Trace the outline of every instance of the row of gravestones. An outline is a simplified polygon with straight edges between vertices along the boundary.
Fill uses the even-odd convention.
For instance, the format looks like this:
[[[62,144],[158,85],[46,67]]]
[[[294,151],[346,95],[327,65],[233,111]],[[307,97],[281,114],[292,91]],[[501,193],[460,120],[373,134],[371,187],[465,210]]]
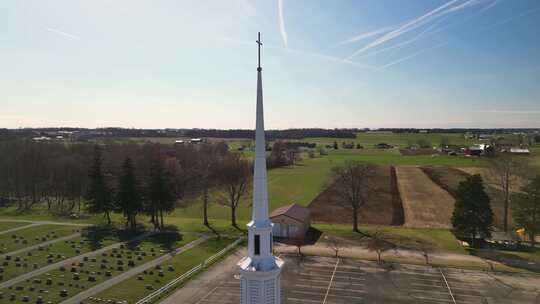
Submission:
[[[22,244],[26,245],[28,244],[28,240],[23,236],[19,236],[15,234],[12,234],[11,237],[13,243],[16,244]],[[56,233],[57,232],[52,231],[51,233],[41,237],[35,237],[34,240],[36,241],[40,241],[44,242],[58,237]],[[4,253],[7,248],[5,243],[1,243],[0,246],[0,253]]]
[[[163,270],[161,265],[156,265],[153,270],[144,270],[141,274],[137,276],[137,280],[141,281],[145,281],[145,276],[152,276],[155,274],[154,270],[156,270],[159,277],[164,277],[165,274]],[[166,269],[170,272],[174,271],[174,267],[172,265],[168,265]],[[144,287],[148,290],[153,290],[154,288],[152,285],[148,284]],[[155,278],[154,281],[156,283],[160,283],[160,282],[159,278]]]

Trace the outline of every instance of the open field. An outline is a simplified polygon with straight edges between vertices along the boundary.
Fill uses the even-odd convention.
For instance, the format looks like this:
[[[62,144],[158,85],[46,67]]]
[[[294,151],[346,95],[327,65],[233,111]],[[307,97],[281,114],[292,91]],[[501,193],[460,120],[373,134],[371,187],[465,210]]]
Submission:
[[[51,301],[55,303],[69,298],[80,292],[107,280],[131,268],[152,260],[170,250],[191,241],[193,237],[174,234],[160,234],[147,237],[140,241],[130,242],[117,248],[106,251],[97,256],[81,258],[78,262],[63,266],[23,282],[17,283],[2,290],[6,297],[0,299],[0,303],[9,301],[8,296],[25,301],[25,297],[29,297],[30,301],[34,301],[40,297],[44,302]]]
[[[449,228],[451,225],[450,220],[454,206],[454,198],[447,192],[431,181],[428,176],[424,174],[420,168],[414,167],[397,167],[396,169],[399,191],[403,203],[404,215],[404,225],[408,227],[416,227]]]
[[[383,166],[377,166],[375,169],[375,177],[370,183],[370,190],[373,194],[365,205],[360,208],[359,213],[359,221],[366,224],[389,225],[401,225],[403,218],[400,198],[396,183],[392,180],[393,167]],[[352,207],[335,189],[336,185],[332,184],[322,192],[308,205],[311,212],[312,220],[316,222],[335,223],[352,223]]]
[[[107,300],[126,301],[129,303],[135,303],[153,291],[158,289],[182,274],[188,271],[231,243],[233,239],[222,238],[221,240],[213,239],[208,240],[201,244],[187,251],[177,255],[159,267],[164,270],[161,276],[158,269],[152,269],[144,272],[139,275],[114,286],[92,297]],[[93,302],[91,298],[89,303]]]
[[[397,150],[367,150],[345,151],[330,151],[326,156],[314,158],[304,158],[303,161],[293,167],[289,167],[273,169],[268,172],[269,206],[270,210],[293,202],[306,206],[312,201],[325,189],[332,183],[331,168],[342,164],[346,161],[354,161],[367,162],[386,166],[403,165],[440,165],[456,167],[471,166],[482,166],[486,164],[480,159],[450,156],[401,156]],[[181,202],[181,207],[174,212],[176,216],[188,218],[202,218],[202,196],[189,198]],[[210,205],[209,214],[211,218],[218,219],[230,218],[230,209],[223,202],[223,195],[218,188],[210,193]],[[247,193],[241,201],[238,210],[238,218],[247,220],[250,216],[251,193]]]
[[[317,257],[306,257],[299,259],[294,256],[283,256],[286,265],[282,273],[282,303],[290,304],[313,303],[341,304],[346,303],[396,303],[411,304],[452,303],[467,304],[482,304],[486,303],[501,304],[535,303],[540,294],[540,276],[497,273],[493,274],[477,271],[470,271],[401,264],[379,265],[373,262],[352,259]],[[231,267],[220,266],[218,276],[211,273],[193,281],[167,299],[164,303],[209,304],[209,303],[232,304],[238,303],[240,299],[239,281],[235,278],[237,271]],[[193,289],[192,285],[197,286],[198,290]]]

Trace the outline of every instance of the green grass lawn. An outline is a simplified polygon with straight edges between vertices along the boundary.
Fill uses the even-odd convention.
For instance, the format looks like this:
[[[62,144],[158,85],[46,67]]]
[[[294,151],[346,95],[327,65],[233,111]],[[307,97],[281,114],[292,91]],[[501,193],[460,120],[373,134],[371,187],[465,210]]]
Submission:
[[[118,249],[113,249],[93,258],[88,258],[68,267],[56,269],[46,274],[35,277],[26,282],[22,282],[2,291],[5,295],[15,293],[18,300],[25,296],[29,296],[33,303],[39,296],[43,297],[44,302],[51,301],[55,303],[59,302],[77,294],[82,291],[105,281],[133,267],[139,266],[160,256],[167,253],[172,249],[182,246],[196,238],[192,235],[164,234],[150,237],[140,241],[130,243]],[[6,296],[0,303],[7,302]],[[60,293],[64,290],[66,291],[66,296]],[[129,261],[134,263],[130,266]],[[50,284],[46,281],[51,280]]]
[[[78,228],[77,227],[56,225],[40,225],[16,231],[11,233],[0,235],[0,253],[8,253],[15,250],[41,243],[65,236],[75,233]]]
[[[463,134],[445,133],[422,134],[416,133],[357,133],[356,139],[342,138],[305,138],[300,141],[311,142],[324,145],[332,145],[336,141],[340,144],[343,142],[353,142],[356,144],[360,144],[366,147],[372,147],[377,144],[382,143],[397,145],[404,147],[409,145],[418,143],[419,140],[424,140],[428,142],[433,146],[439,146],[442,138],[447,138],[450,144],[460,145],[463,144],[473,144],[477,142],[476,140],[466,139]]]
[[[207,241],[189,250],[178,255],[164,263],[161,267],[163,271],[163,276],[159,276],[159,270],[153,269],[140,274],[141,279],[137,276],[125,281],[110,288],[95,296],[95,297],[108,300],[125,300],[129,303],[134,303],[146,296],[154,290],[158,289],[179,276],[196,266],[234,241],[234,239],[226,239],[222,238],[221,240],[213,239]],[[173,270],[169,271],[169,264]]]
[[[24,226],[29,225],[29,223],[19,222],[0,222],[0,232],[15,228]]]
[[[420,249],[427,244],[432,251],[448,252],[460,254],[468,254],[464,247],[460,245],[455,237],[449,229],[413,228],[408,228],[396,226],[361,225],[360,230],[364,233],[369,235],[378,232],[383,233],[383,238],[397,245],[401,248],[408,249]],[[364,237],[363,235],[352,231],[352,225],[322,224],[313,224],[314,227],[329,235],[335,235],[343,237],[347,239],[355,240],[359,240]]]

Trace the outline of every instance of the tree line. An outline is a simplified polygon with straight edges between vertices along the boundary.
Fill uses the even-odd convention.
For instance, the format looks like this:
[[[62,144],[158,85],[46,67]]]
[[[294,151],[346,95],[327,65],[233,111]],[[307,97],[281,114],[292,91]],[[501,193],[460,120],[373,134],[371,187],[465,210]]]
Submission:
[[[50,212],[65,215],[87,211],[93,214],[102,214],[107,221],[111,222],[111,214],[116,212],[124,215],[126,227],[135,228],[137,224],[137,215],[148,215],[155,228],[164,229],[164,215],[173,210],[181,200],[190,195],[201,195],[205,196],[203,222],[209,227],[207,212],[208,204],[208,190],[213,187],[217,187],[226,194],[226,202],[231,208],[231,223],[236,226],[236,209],[241,199],[247,192],[251,171],[251,164],[242,154],[229,152],[225,143],[195,145],[168,145],[153,143],[137,144],[133,143],[117,144],[108,144],[35,142],[28,140],[0,141],[0,202],[3,206],[12,205],[21,212],[44,207]]]

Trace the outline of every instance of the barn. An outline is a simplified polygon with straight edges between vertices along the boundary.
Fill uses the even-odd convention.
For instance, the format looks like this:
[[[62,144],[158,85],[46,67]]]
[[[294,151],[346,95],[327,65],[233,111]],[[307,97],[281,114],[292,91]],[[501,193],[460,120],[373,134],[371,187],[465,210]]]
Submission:
[[[305,236],[311,224],[311,218],[309,209],[297,204],[292,204],[275,209],[270,216],[270,220],[274,223],[273,234],[276,237],[287,238],[291,238]]]

